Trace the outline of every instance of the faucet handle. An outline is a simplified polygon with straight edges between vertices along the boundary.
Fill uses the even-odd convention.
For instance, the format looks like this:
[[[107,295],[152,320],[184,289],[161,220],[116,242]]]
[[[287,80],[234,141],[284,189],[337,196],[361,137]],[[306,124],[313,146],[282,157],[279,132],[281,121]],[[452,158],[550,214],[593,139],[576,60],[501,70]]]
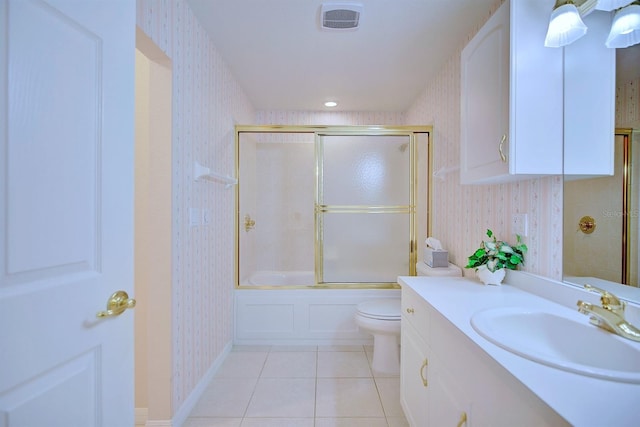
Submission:
[[[602,307],[611,310],[624,310],[625,306],[625,303],[621,301],[618,297],[611,293],[603,289],[587,284],[583,286],[587,290],[595,292],[600,293],[601,298]]]

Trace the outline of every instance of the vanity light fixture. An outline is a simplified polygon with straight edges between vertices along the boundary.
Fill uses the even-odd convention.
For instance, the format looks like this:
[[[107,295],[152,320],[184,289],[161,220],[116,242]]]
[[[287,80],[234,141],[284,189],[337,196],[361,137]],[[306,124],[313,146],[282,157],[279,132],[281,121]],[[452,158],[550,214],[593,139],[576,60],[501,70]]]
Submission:
[[[617,10],[614,16],[610,32],[605,44],[609,48],[625,48],[640,43],[640,1],[635,1],[627,6]]]
[[[587,15],[595,9],[608,12],[616,10],[610,32],[605,44],[609,48],[625,48],[640,43],[640,0],[556,0],[550,19],[549,25],[545,40],[545,47],[563,47],[569,45],[586,34],[587,28],[581,18]]]
[[[324,103],[325,107],[331,107],[329,108],[335,107],[337,106],[337,102],[333,101],[328,101]]]
[[[561,47],[572,43],[586,34],[587,28],[583,21],[577,8],[572,0],[557,0],[552,12],[545,41],[545,46],[550,47]]]
[[[630,4],[633,0],[597,0],[597,6],[598,10],[608,11],[612,11],[621,8]]]

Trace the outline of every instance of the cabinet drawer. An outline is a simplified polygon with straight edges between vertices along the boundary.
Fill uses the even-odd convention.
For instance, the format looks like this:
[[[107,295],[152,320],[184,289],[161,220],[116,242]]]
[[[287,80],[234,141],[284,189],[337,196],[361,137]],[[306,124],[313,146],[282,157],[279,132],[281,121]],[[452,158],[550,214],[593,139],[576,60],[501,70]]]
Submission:
[[[429,328],[429,308],[427,303],[411,289],[406,287],[402,289],[401,302],[402,312],[402,321],[407,322],[414,327],[423,340],[425,340],[428,344]]]

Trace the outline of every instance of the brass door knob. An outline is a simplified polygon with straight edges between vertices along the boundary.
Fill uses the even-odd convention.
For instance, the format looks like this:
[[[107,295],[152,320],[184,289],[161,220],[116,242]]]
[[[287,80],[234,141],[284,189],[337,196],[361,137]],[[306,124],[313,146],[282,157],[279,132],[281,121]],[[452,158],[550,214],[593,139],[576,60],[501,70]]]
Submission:
[[[107,310],[98,312],[96,316],[100,318],[105,317],[114,317],[122,314],[125,310],[134,308],[136,304],[136,299],[130,299],[128,295],[125,291],[118,291],[111,295],[111,296],[107,302]]]

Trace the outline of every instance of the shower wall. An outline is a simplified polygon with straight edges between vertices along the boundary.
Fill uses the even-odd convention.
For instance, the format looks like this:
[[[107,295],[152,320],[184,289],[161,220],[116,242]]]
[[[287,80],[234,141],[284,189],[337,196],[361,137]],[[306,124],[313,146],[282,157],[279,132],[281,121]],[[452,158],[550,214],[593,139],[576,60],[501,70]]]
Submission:
[[[270,270],[281,271],[314,271],[314,187],[315,183],[314,148],[313,143],[303,142],[257,144],[256,155],[259,160],[256,165],[255,199],[257,207],[256,211],[255,246],[255,264],[258,271]]]
[[[314,212],[315,172],[313,134],[297,134],[281,133],[263,134],[244,132],[240,134],[239,151],[240,162],[239,211],[240,229],[239,233],[240,253],[239,274],[240,284],[248,284],[250,277],[257,271],[314,271]],[[243,226],[246,214],[255,222],[254,227],[248,230]]]

